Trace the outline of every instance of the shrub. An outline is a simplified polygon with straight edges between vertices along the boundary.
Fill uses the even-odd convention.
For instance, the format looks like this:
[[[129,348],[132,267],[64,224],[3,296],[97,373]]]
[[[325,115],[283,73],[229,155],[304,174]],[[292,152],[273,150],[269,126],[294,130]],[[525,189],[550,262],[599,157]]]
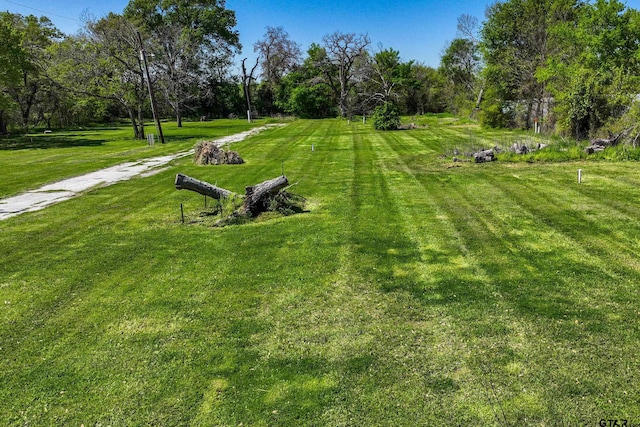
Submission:
[[[399,112],[397,108],[392,102],[387,102],[380,106],[376,107],[373,114],[373,122],[375,130],[396,130],[400,124],[400,116]]]

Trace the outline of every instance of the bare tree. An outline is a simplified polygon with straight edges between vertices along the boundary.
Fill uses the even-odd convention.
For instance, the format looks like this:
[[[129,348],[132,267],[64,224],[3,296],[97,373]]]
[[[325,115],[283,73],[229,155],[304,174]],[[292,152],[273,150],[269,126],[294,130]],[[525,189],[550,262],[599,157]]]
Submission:
[[[478,18],[468,14],[464,14],[459,16],[457,20],[457,29],[459,34],[461,38],[465,38],[471,41],[475,44],[478,42],[476,35],[478,28]]]
[[[466,40],[468,45],[476,52],[477,59],[475,59],[477,69],[475,74],[479,84],[479,89],[477,93],[475,108],[479,108],[482,100],[484,89],[484,81],[481,77],[479,71],[481,65],[481,61],[479,45],[479,41],[477,36],[478,26],[478,18],[468,14],[464,14],[459,16],[457,22],[457,27],[458,33],[461,37],[461,39]],[[470,57],[471,62],[475,61],[472,54]]]
[[[242,61],[243,85],[244,93],[246,98],[247,104],[247,118],[250,123],[252,119],[252,110],[250,98],[250,91],[251,81],[256,78],[253,75],[258,65],[258,59],[256,59],[256,63],[251,70],[251,71],[248,75],[246,69],[245,62],[248,58],[244,58]]]
[[[273,86],[279,83],[283,76],[300,64],[301,56],[301,50],[299,45],[290,39],[289,34],[281,27],[272,27],[268,26],[262,39],[254,44],[254,52],[258,53],[262,72],[262,77],[269,85]]]
[[[196,98],[196,94],[193,88],[197,86],[198,80],[201,73],[200,47],[182,35],[183,29],[174,23],[156,27],[154,36],[157,41],[153,45],[156,60],[154,65],[159,74],[159,87],[163,94],[166,101],[171,107],[175,114],[177,126],[182,128],[182,116],[190,101]]]
[[[323,37],[323,43],[327,54],[326,59],[336,68],[338,81],[337,84],[329,78],[329,83],[339,99],[339,107],[342,117],[346,117],[349,113],[348,95],[350,91],[356,83],[355,74],[355,66],[358,59],[363,58],[366,54],[366,49],[370,42],[368,35],[364,34],[358,36],[353,33],[346,33],[337,32]]]
[[[408,68],[402,65],[399,52],[391,48],[385,50],[379,45],[379,51],[373,56],[369,62],[370,70],[368,79],[372,85],[374,90],[372,91],[371,96],[375,104],[381,104],[391,101],[396,101],[399,96],[397,85],[403,76],[401,68],[406,68],[409,70],[411,63],[407,64]]]

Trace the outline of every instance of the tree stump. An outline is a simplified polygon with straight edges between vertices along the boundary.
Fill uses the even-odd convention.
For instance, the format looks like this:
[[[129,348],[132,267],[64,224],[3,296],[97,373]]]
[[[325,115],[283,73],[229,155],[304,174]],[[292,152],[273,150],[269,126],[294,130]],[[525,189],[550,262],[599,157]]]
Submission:
[[[260,212],[265,211],[268,206],[269,200],[268,196],[289,185],[288,179],[284,175],[273,179],[268,180],[256,185],[246,187],[245,191],[244,212],[253,215]]]

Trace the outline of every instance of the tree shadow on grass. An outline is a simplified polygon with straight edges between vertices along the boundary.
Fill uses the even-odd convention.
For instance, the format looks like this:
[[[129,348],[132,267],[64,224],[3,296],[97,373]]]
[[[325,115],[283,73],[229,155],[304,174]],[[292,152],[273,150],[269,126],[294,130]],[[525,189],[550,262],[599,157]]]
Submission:
[[[14,150],[37,149],[64,148],[102,146],[107,140],[99,139],[88,139],[76,137],[71,137],[67,135],[39,135],[37,136],[24,136],[5,138],[0,138],[0,149],[5,151]]]

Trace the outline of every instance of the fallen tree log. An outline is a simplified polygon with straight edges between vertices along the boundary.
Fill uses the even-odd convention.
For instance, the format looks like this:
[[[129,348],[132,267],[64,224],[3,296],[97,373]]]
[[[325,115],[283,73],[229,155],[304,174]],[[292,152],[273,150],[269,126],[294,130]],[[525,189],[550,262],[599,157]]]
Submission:
[[[621,138],[626,132],[621,132],[620,134],[614,135],[610,133],[608,138],[600,138],[591,140],[590,143],[591,146],[596,146],[607,147],[616,146],[620,142]]]
[[[244,212],[253,215],[260,212],[265,211],[268,206],[269,200],[267,196],[274,193],[283,188],[289,185],[288,179],[284,175],[273,179],[268,180],[253,186],[246,186],[245,191]]]
[[[596,152],[600,152],[604,151],[607,147],[613,147],[617,145],[621,142],[631,129],[630,128],[623,131],[616,135],[614,135],[609,132],[609,138],[602,138],[594,139],[590,141],[590,145],[584,149],[584,152],[588,154],[592,154]]]
[[[601,152],[605,150],[606,147],[605,146],[595,145],[590,145],[592,146],[585,147],[584,152],[587,154],[593,154],[597,152]]]
[[[185,175],[180,173],[177,173],[175,181],[175,185],[176,189],[181,190],[181,189],[190,190],[213,198],[219,200],[222,198],[226,198],[233,194],[231,191],[221,188]]]

